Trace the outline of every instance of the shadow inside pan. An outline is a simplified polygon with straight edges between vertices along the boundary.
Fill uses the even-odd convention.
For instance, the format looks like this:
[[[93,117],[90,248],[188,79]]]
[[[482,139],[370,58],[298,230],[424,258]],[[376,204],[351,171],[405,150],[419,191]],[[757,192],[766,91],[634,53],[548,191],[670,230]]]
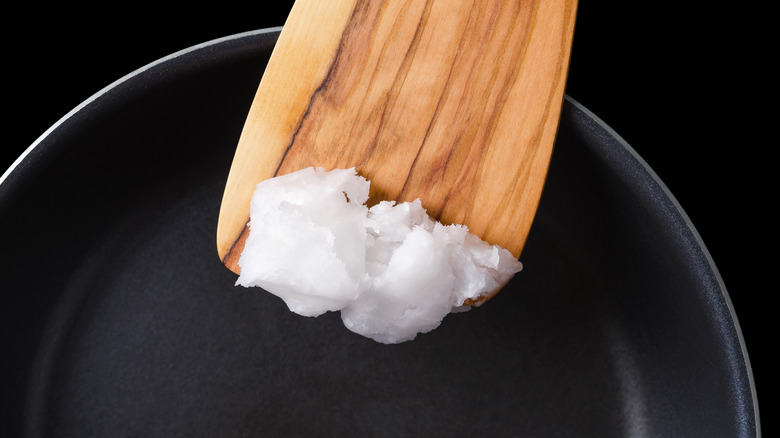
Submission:
[[[708,436],[755,436],[757,415],[744,351],[726,293],[700,241],[679,207],[644,162],[607,127],[573,100],[567,98],[545,193],[523,256],[524,268],[500,294],[479,309],[446,317],[441,327],[406,344],[382,345],[347,331],[336,313],[309,319],[290,313],[279,299],[260,290],[234,287],[235,275],[222,266],[216,255],[215,230],[222,190],[246,113],[278,32],[272,29],[228,37],[168,57],[118,82],[63,119],[0,184],[0,241],[13,251],[0,251],[1,289],[10,300],[2,311],[6,353],[15,358],[4,375],[6,423],[29,436],[241,437],[246,436]]]

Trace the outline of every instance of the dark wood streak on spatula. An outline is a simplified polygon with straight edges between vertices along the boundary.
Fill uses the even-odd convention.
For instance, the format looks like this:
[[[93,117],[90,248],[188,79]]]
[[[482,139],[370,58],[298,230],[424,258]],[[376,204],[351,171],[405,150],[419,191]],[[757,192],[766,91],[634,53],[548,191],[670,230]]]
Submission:
[[[327,159],[306,149],[312,144],[308,139],[312,134],[312,125],[316,124],[316,120],[322,111],[323,102],[332,102],[334,93],[330,91],[329,85],[342,82],[341,76],[338,72],[344,70],[344,66],[348,66],[354,63],[355,47],[357,41],[366,40],[357,34],[373,27],[378,17],[382,2],[366,0],[358,0],[344,32],[337,52],[328,70],[327,74],[311,96],[305,111],[280,159],[273,176],[282,175],[311,166],[322,167]],[[237,239],[223,258],[223,263],[236,273],[240,273],[238,262],[250,232],[248,222]]]
[[[277,67],[266,84],[260,87],[236,155],[249,163],[233,163],[248,181],[255,167],[258,181],[313,166],[329,169],[355,167],[358,173],[371,181],[371,205],[379,200],[410,201],[419,198],[429,214],[445,223],[462,223],[481,238],[500,245],[519,255],[527,236],[546,175],[562,102],[577,0],[334,0],[333,7],[339,10],[326,20],[319,17],[334,11],[315,0],[298,0],[287,23],[301,28],[290,31],[287,24],[269,66]],[[240,236],[232,242],[222,261],[234,272],[249,229],[234,219],[226,236],[238,234],[237,226],[244,226]],[[226,190],[226,197],[239,189],[243,191],[226,202],[246,211],[240,200],[249,198],[250,185],[236,183]],[[259,134],[275,139],[265,152],[251,149],[266,139]],[[307,70],[309,58],[326,70]],[[325,33],[311,31],[312,22],[325,28]],[[325,41],[323,52],[309,46]],[[284,83],[294,89],[285,97]],[[293,82],[300,70],[303,81]],[[278,108],[293,108],[289,114]]]

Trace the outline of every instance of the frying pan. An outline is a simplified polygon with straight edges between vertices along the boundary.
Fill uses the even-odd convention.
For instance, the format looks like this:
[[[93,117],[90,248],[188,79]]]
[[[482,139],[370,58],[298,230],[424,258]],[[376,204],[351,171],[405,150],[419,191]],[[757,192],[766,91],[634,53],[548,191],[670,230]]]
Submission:
[[[722,280],[690,221],[656,174],[614,131],[576,101],[567,96],[545,192],[522,258],[525,268],[500,294],[479,309],[446,317],[440,328],[401,345],[382,345],[344,330],[337,313],[307,319],[288,312],[281,301],[261,290],[234,287],[235,276],[222,266],[215,253],[214,233],[221,194],[241,127],[261,72],[278,35],[278,27],[217,39],[159,60],[118,81],[71,112],[32,146],[0,180],[0,286],[7,301],[2,308],[3,348],[12,359],[3,374],[3,410],[11,436],[161,436],[214,437],[311,435],[318,436],[758,436],[758,409],[745,347]]]

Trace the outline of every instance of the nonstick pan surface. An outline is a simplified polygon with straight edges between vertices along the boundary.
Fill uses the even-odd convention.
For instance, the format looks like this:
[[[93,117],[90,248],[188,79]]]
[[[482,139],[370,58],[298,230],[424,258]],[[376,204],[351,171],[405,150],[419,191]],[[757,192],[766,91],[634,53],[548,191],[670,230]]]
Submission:
[[[214,234],[222,190],[248,107],[279,30],[267,29],[216,40],[164,58],[120,80],[69,114],[36,143],[0,181],[0,243],[14,251],[0,251],[0,287],[7,301],[2,310],[4,347],[12,365],[4,373],[3,409],[10,432],[33,437],[154,436],[177,437],[304,436],[687,436],[757,436],[758,413],[746,353],[727,293],[692,224],[660,180],[619,136],[571,97],[566,100],[544,197],[522,258],[525,268],[501,293],[479,309],[446,317],[441,327],[410,342],[385,346],[347,331],[336,313],[309,319],[290,313],[279,299],[258,289],[234,287],[235,277],[217,259]]]

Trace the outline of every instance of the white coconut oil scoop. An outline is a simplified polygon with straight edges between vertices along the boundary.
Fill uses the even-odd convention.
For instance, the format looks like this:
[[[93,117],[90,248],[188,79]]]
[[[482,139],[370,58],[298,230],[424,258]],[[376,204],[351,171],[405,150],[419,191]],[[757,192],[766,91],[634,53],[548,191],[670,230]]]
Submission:
[[[333,0],[297,0],[292,9],[261,80],[234,157],[222,203],[217,232],[218,254],[228,268],[239,274],[238,261],[248,235],[250,198],[259,182],[310,167],[332,169],[354,168],[371,183],[369,205],[386,200],[401,202],[419,200],[430,216],[445,224],[462,224],[489,244],[497,244],[519,257],[532,223],[543,188],[559,120],[569,62],[577,0]]]

